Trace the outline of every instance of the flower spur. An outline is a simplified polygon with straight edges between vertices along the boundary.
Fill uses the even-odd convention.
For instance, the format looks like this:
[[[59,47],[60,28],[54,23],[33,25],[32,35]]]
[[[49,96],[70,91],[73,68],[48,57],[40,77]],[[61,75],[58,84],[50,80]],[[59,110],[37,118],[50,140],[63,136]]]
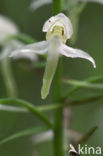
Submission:
[[[44,55],[42,54],[48,53],[47,61],[45,70],[43,78],[43,85],[41,91],[42,100],[43,98],[44,100],[47,96],[49,92],[52,81],[57,68],[58,62],[60,55],[65,55],[66,57],[77,58],[81,58],[89,60],[93,65],[95,69],[96,65],[94,59],[88,54],[85,52],[79,49],[75,49],[66,45],[65,44],[68,38],[69,40],[72,35],[73,31],[71,22],[68,17],[66,17],[63,13],[59,13],[59,14],[50,18],[44,24],[43,28],[43,32],[46,32],[46,41],[42,41],[37,43],[31,44],[24,46],[23,47],[12,52],[11,57],[16,58],[23,53],[23,55],[25,54],[32,55],[34,52],[34,56],[36,54]]]

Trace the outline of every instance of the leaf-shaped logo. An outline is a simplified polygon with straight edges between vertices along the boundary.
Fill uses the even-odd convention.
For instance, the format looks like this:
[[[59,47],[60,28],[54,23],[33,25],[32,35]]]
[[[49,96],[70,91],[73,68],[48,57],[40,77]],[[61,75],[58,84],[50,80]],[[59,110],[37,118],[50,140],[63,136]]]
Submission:
[[[69,149],[68,153],[74,152],[73,153],[79,154],[78,153],[72,144],[68,145],[70,146],[70,151]]]

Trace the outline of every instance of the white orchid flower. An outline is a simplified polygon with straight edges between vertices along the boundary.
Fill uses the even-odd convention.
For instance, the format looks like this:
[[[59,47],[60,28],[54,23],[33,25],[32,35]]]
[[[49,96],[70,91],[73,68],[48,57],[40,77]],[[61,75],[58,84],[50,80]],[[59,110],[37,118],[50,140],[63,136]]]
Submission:
[[[22,54],[31,55],[34,53],[34,54],[38,54],[42,55],[48,53],[48,55],[47,62],[43,79],[43,84],[41,92],[42,99],[45,99],[47,96],[49,92],[52,81],[53,78],[56,71],[57,66],[59,58],[62,55],[67,56],[65,57],[77,58],[77,57],[86,59],[92,62],[94,69],[96,67],[94,59],[88,54],[85,52],[81,50],[77,49],[75,49],[66,45],[65,44],[67,39],[71,39],[69,38],[71,37],[73,32],[72,27],[72,25],[69,19],[62,13],[59,14],[55,16],[53,16],[48,20],[45,23],[43,27],[43,32],[46,32],[46,41],[42,41],[37,43],[31,44],[30,44],[19,49],[14,51],[10,56],[15,58]]]
[[[2,46],[2,50],[0,54],[0,60],[1,60],[10,55],[10,54],[14,49],[22,47],[24,44],[16,40],[9,40],[9,37],[13,35],[15,35],[19,33],[18,26],[17,28],[16,24],[6,17],[2,15],[0,15],[0,45]],[[21,54],[18,58],[28,58],[33,61],[37,60],[37,56],[35,54],[31,56]]]
[[[0,16],[0,45],[4,44],[9,35],[13,35],[18,33],[18,29],[16,25],[9,19],[8,18],[1,15]]]

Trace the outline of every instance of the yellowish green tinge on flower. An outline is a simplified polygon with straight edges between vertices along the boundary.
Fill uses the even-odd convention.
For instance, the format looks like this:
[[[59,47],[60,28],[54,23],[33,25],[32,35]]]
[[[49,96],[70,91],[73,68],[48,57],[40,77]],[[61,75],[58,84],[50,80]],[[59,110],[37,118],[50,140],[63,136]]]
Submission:
[[[42,87],[41,92],[42,99],[45,99],[49,93],[49,92],[54,75],[55,74],[58,63],[59,58],[61,55],[65,55],[66,57],[77,58],[77,57],[89,60],[93,64],[94,68],[96,67],[94,59],[87,53],[79,49],[75,49],[66,45],[65,42],[66,44],[67,39],[70,39],[72,35],[73,31],[71,22],[69,18],[62,13],[59,14],[55,16],[53,16],[47,20],[44,24],[43,28],[43,32],[46,32],[46,41],[42,41],[37,43],[31,44],[26,45],[19,49],[14,51],[11,55],[11,57],[18,58],[19,54],[20,56],[22,52],[23,55],[27,54],[30,55],[34,53],[34,54],[38,54],[42,55],[46,53],[48,53],[47,61],[45,70],[43,78],[43,83]]]

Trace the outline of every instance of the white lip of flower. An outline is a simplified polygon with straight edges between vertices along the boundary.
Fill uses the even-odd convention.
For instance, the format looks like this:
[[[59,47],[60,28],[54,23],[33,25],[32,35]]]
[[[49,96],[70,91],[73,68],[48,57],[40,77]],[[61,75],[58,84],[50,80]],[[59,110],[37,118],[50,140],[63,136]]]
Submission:
[[[8,18],[2,15],[0,15],[0,45],[2,46],[2,50],[0,54],[0,60],[1,60],[10,55],[10,54],[14,49],[22,47],[24,44],[16,40],[9,41],[9,39],[8,41],[9,36],[14,35],[19,33],[19,32],[18,28],[14,22],[13,22]],[[30,56],[27,55],[29,54],[25,55],[22,54],[17,57],[19,58],[28,58],[32,61],[36,61],[37,60],[37,56],[33,54],[31,55],[33,56],[28,55]]]
[[[45,32],[47,32],[46,37],[47,41],[42,41],[34,44],[30,44],[21,48],[22,49],[15,50],[11,55],[11,57],[17,57],[22,54],[20,53],[31,55],[32,53],[41,54],[41,55],[47,53],[48,51],[48,55],[46,67],[43,79],[43,84],[41,92],[42,99],[45,99],[47,96],[49,92],[52,81],[53,78],[56,71],[57,66],[59,58],[59,57],[61,54],[67,56],[65,57],[77,58],[77,57],[86,59],[92,62],[94,69],[96,67],[94,59],[88,54],[87,53],[83,51],[78,49],[74,49],[64,44],[68,38],[69,39],[71,36],[73,31],[72,29],[72,25],[69,19],[62,13],[52,17],[44,23],[43,30]]]

